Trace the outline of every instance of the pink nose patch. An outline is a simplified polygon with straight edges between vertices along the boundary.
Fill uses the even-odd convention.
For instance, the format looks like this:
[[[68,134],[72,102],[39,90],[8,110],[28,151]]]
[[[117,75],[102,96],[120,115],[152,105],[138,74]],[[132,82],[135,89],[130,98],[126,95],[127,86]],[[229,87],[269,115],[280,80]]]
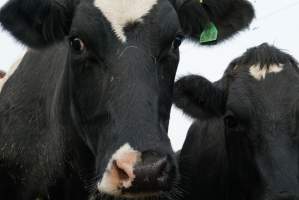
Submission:
[[[116,196],[120,196],[123,189],[127,189],[131,187],[133,182],[135,178],[134,172],[134,166],[140,161],[141,157],[141,153],[133,149],[129,144],[125,144],[119,149],[115,152],[109,162],[105,172],[102,179],[98,184],[98,190],[101,192]]]

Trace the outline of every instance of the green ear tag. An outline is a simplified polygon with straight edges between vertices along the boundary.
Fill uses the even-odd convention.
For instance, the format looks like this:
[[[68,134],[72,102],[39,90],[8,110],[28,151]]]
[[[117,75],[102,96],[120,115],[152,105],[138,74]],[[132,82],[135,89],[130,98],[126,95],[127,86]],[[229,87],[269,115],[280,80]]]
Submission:
[[[200,36],[200,43],[202,44],[212,42],[217,40],[218,38],[218,30],[214,23],[210,22],[212,23],[209,23],[203,31]]]

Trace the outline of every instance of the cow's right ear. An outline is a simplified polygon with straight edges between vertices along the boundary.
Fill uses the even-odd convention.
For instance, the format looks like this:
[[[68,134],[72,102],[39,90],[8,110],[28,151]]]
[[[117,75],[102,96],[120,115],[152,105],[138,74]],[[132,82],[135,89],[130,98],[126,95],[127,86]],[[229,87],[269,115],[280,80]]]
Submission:
[[[180,79],[175,83],[174,90],[174,103],[177,107],[181,109],[188,115],[194,118],[200,119],[204,119],[216,117],[219,117],[223,115],[225,111],[226,100],[226,96],[224,91],[206,79],[200,76],[194,75],[190,75],[184,77]]]
[[[80,0],[10,0],[0,11],[0,22],[3,27],[9,32],[18,40],[22,43],[32,48],[41,48],[63,39],[69,31],[72,21],[73,15],[76,6]]]
[[[215,44],[233,36],[234,35],[245,28],[248,27],[254,17],[254,9],[251,3],[246,0],[170,0],[174,5],[177,11],[183,31],[189,38],[195,41],[205,45]]]

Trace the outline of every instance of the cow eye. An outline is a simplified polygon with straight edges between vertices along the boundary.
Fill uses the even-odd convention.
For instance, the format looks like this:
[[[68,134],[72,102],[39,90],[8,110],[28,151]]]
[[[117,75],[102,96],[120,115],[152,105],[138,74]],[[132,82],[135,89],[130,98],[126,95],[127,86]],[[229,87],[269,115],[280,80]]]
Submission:
[[[177,34],[173,42],[173,47],[174,49],[178,49],[182,43],[185,38],[183,34]]]
[[[234,128],[238,125],[238,121],[237,119],[232,112],[228,112],[225,116],[224,118],[225,124],[228,128]]]
[[[83,41],[79,38],[77,37],[72,37],[74,38],[70,38],[70,45],[74,51],[78,53],[82,53],[85,49],[85,45]]]

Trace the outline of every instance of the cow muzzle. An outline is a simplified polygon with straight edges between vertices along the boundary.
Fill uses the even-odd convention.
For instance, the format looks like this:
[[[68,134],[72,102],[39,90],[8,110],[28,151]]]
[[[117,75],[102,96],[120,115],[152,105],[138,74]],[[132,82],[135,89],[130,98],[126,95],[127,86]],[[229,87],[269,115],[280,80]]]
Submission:
[[[139,152],[131,148],[127,143],[114,153],[105,171],[102,179],[98,183],[98,191],[105,194],[129,198],[153,196],[159,195],[161,192],[168,191],[172,188],[172,184],[175,180],[176,176],[176,168],[173,160],[170,155],[162,156],[154,151]]]

